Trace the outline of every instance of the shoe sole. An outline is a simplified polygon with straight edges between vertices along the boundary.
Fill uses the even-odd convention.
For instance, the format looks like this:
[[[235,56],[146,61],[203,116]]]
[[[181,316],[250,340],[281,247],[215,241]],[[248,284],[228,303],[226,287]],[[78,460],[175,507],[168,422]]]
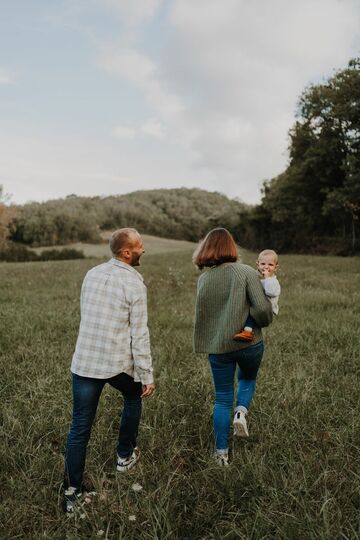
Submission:
[[[249,435],[248,431],[246,431],[244,426],[242,423],[238,422],[234,422],[233,425],[234,430],[234,434],[235,436],[244,437],[249,437]]]
[[[136,459],[132,462],[129,464],[125,466],[121,466],[117,465],[117,472],[121,472],[120,473],[129,471],[131,469],[137,464],[140,458],[140,453],[141,455],[140,449],[136,449],[138,450],[135,450],[136,455]]]

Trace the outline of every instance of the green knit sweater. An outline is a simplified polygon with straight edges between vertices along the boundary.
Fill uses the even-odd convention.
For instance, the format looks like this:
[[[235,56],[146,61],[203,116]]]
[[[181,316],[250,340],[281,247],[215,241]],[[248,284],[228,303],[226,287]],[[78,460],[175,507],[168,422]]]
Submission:
[[[226,263],[208,269],[200,277],[198,281],[195,315],[194,340],[194,351],[218,354],[234,351],[248,347],[262,340],[261,328],[269,325],[272,321],[272,310],[270,302],[265,295],[257,273],[254,269],[247,265],[237,263]],[[254,328],[255,338],[253,342],[241,342],[235,341],[231,338],[235,333],[242,329],[249,313],[258,325]]]

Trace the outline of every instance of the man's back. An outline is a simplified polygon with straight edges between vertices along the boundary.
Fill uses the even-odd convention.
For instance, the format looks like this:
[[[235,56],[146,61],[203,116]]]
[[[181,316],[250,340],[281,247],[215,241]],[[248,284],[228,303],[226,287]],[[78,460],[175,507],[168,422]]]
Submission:
[[[89,271],[85,277],[81,292],[81,324],[71,367],[72,375],[73,414],[66,447],[64,478],[64,510],[72,513],[84,494],[83,477],[87,447],[98,404],[103,388],[107,384],[123,395],[123,410],[119,427],[116,471],[123,473],[135,466],[140,456],[140,450],[137,444],[137,438],[143,399],[152,395],[155,389],[150,349],[149,333],[147,325],[147,308],[146,289],[142,277],[133,267],[140,265],[140,259],[144,251],[142,238],[136,230],[131,228],[114,230],[109,243],[113,258],[106,263],[97,266]]]
[[[113,376],[123,371],[134,377],[134,365],[132,349],[133,335],[140,321],[141,330],[144,334],[143,345],[143,354],[150,356],[149,338],[147,327],[146,298],[146,289],[141,275],[132,267],[116,259],[111,260],[95,267],[86,274],[81,291],[81,319],[79,333],[71,368],[72,372],[82,376],[98,378],[105,378]],[[135,307],[138,320],[131,323],[131,318]]]

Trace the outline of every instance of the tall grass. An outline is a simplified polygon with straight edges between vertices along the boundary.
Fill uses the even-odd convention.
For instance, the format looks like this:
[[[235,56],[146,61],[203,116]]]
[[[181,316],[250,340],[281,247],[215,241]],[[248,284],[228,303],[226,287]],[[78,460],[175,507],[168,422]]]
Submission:
[[[250,439],[232,441],[232,463],[228,469],[219,468],[212,460],[213,439],[211,421],[213,390],[206,357],[192,353],[191,338],[197,272],[190,262],[191,251],[149,256],[140,267],[148,286],[150,328],[157,385],[157,394],[145,402],[139,437],[142,454],[140,464],[126,475],[115,475],[115,452],[121,399],[113,389],[105,387],[88,449],[86,481],[98,494],[73,517],[63,514],[59,506],[65,440],[71,416],[71,391],[69,367],[79,324],[79,291],[84,274],[97,260],[67,261],[0,265],[1,420],[0,464],[1,468],[1,538],[36,538],[207,539],[354,539],[360,537],[359,442],[360,260],[299,256],[281,256],[280,278],[283,289],[280,315],[265,333],[266,351],[250,416]],[[245,252],[244,261],[253,264],[255,256]],[[139,492],[132,489],[135,482],[143,487]]]

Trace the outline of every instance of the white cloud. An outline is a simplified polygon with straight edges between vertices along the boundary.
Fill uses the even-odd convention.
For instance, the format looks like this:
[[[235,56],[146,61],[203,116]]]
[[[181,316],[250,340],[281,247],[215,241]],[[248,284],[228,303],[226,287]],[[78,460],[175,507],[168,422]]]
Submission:
[[[119,75],[125,78],[130,82],[134,84],[145,88],[150,84],[152,80],[156,80],[156,65],[144,55],[132,49],[126,49],[121,46],[118,47],[115,45],[104,47],[103,53],[98,58],[98,65],[103,69],[113,74]]]
[[[287,0],[274,0],[269,2],[228,0],[220,3],[214,0],[175,0],[172,4],[170,19],[172,27],[169,33],[169,41],[162,70],[185,103],[191,100],[191,105],[186,112],[186,121],[195,135],[192,143],[198,165],[216,170],[221,182],[229,188],[235,176],[245,185],[252,184],[254,201],[260,180],[276,175],[286,164],[287,133],[294,120],[295,104],[304,87],[320,75],[329,76],[334,66],[343,67],[353,52],[354,37],[359,41],[359,25],[360,6],[351,1],[324,0],[296,2]]]
[[[183,107],[179,98],[168,90],[166,81],[162,80],[159,70],[159,66],[151,59],[144,54],[133,48],[123,46],[121,43],[112,43],[103,46],[101,51],[97,57],[97,66],[115,76],[119,76],[129,82],[142,91],[145,99],[154,109],[159,116],[167,123],[180,115],[183,111]],[[164,133],[163,125],[158,122],[155,126],[154,121],[148,121],[144,125],[142,129],[143,134],[148,134],[156,132],[158,138],[162,138]]]
[[[14,82],[14,76],[4,69],[0,68],[0,85],[6,85],[10,84]]]
[[[183,108],[180,99],[173,93],[168,90],[166,81],[162,80],[158,66],[150,58],[134,49],[129,48],[125,48],[118,44],[113,44],[105,46],[97,59],[98,66],[112,74],[120,76],[138,87],[143,91],[145,99],[152,104],[162,117],[167,118],[171,118],[182,112]]]
[[[134,140],[136,137],[136,130],[133,128],[127,126],[123,126],[117,125],[119,126],[114,127],[112,131],[112,135],[116,138],[119,139],[130,140]]]
[[[89,196],[119,194],[141,189],[151,189],[171,186],[170,181],[175,186],[193,187],[197,185],[218,190],[218,186],[211,187],[212,176],[194,173],[188,165],[186,157],[176,145],[167,148],[161,147],[160,155],[154,152],[154,145],[146,146],[146,140],[139,127],[136,132],[139,137],[138,142],[119,139],[103,139],[96,136],[87,138],[85,145],[83,136],[58,135],[55,133],[41,136],[33,134],[22,136],[0,135],[0,182],[4,187],[5,192],[11,194],[14,202],[21,203],[31,200],[44,200],[63,197],[71,193]]]
[[[2,149],[0,157],[0,183],[10,195],[13,202],[20,204],[30,201],[42,201],[54,198],[60,198],[72,193],[91,196],[114,194],[127,192],[143,187],[138,182],[136,173],[128,174],[129,167],[125,155],[119,155],[107,147],[103,147],[98,141],[87,141],[87,145],[83,145],[83,141],[74,138],[51,136],[46,139],[37,137],[4,137],[0,136],[0,145]]]
[[[166,126],[166,132],[169,139],[183,145],[196,168],[203,168],[214,173],[227,192],[231,193],[234,179],[248,191],[248,200],[258,200],[260,182],[279,173],[286,165],[287,134],[293,122],[296,102],[304,87],[312,81],[330,75],[334,67],[343,67],[353,52],[354,39],[359,40],[359,26],[360,7],[354,0],[304,0],[300,3],[287,0],[272,0],[267,2],[240,0],[196,0],[173,0],[170,4],[165,50],[150,57],[140,45],[119,43],[108,44],[98,59],[98,66],[125,79],[141,90],[154,112]],[[151,7],[146,13],[149,18],[156,12],[155,3]],[[126,19],[130,13],[123,13]]]
[[[79,78],[89,84],[96,79],[98,114],[89,116],[89,125],[81,118],[85,128],[78,140],[71,141],[46,132],[48,124],[61,126],[62,132],[72,133],[73,123],[54,117],[33,125],[26,115],[24,99],[14,97],[7,125],[15,131],[13,118],[17,103],[19,132],[33,134],[25,141],[10,135],[3,121],[1,130],[0,183],[4,183],[8,191],[17,195],[18,189],[9,184],[39,187],[32,198],[36,198],[42,184],[44,194],[55,196],[73,192],[90,194],[119,192],[156,187],[195,186],[222,191],[231,196],[238,196],[249,202],[258,202],[260,181],[274,176],[284,169],[287,160],[288,130],[293,125],[296,102],[304,87],[312,82],[318,82],[332,74],[334,68],[343,68],[350,57],[358,55],[360,39],[360,2],[356,0],[221,0],[68,0],[64,23],[59,17],[57,29],[81,33],[82,26],[89,30],[83,43],[94,48],[87,54],[94,54],[98,71],[91,73],[88,63],[84,79],[80,73],[81,66],[72,65],[73,58],[68,55],[69,68],[79,69]],[[9,72],[0,69],[0,84],[10,84],[14,79]],[[40,90],[34,81],[24,92]],[[104,118],[112,118],[113,130],[104,124]],[[132,86],[135,90],[128,102],[124,98]],[[24,51],[24,62],[31,67],[31,60]],[[84,93],[74,88],[73,99]],[[36,132],[42,140],[36,142]],[[89,130],[90,118],[94,129]],[[118,100],[117,87],[122,98]],[[96,133],[96,142],[90,138]]]
[[[118,125],[113,128],[112,133],[113,137],[117,139],[128,140],[132,140],[144,138],[164,139],[165,135],[164,125],[158,120],[154,118],[150,118],[137,128],[126,126]]]
[[[113,9],[117,12],[123,22],[128,25],[138,25],[152,18],[153,18],[162,2],[162,0],[99,0],[100,3]]]
[[[153,118],[152,118],[148,120],[140,127],[140,132],[143,136],[158,139],[164,139],[165,135],[165,132],[163,124],[159,121]]]

